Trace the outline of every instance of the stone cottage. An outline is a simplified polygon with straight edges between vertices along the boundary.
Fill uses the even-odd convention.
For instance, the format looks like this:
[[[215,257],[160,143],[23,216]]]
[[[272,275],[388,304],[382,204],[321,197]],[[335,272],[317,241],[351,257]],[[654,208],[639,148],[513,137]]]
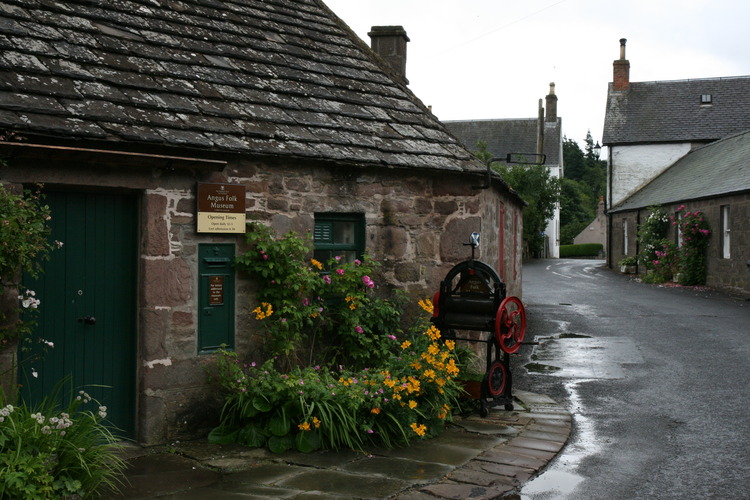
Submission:
[[[671,214],[680,206],[706,214],[712,233],[707,254],[707,281],[709,285],[750,293],[750,254],[748,250],[748,222],[750,218],[750,153],[748,132],[750,128],[750,77],[746,76],[669,81],[630,82],[630,63],[625,56],[626,39],[620,39],[620,58],[613,62],[613,81],[609,85],[603,137],[604,145],[608,146],[608,235],[608,265],[614,268],[622,257],[636,255],[639,251],[637,236],[638,225],[649,215],[648,206],[661,205]],[[680,235],[673,230],[671,236],[677,244]]]
[[[467,257],[466,242],[471,231],[482,233],[481,259],[497,269],[512,295],[521,296],[522,200],[454,138],[407,87],[405,75],[374,52],[319,0],[238,0],[226,2],[125,0],[49,1],[4,0],[0,2],[0,154],[8,165],[0,170],[0,181],[14,190],[42,182],[52,213],[52,237],[65,245],[52,256],[41,279],[30,283],[43,303],[36,334],[56,344],[34,367],[39,378],[30,378],[26,366],[18,374],[28,398],[37,398],[68,373],[76,384],[101,384],[98,396],[108,407],[112,421],[134,440],[149,445],[192,435],[214,417],[204,403],[209,392],[204,369],[218,345],[230,345],[242,354],[252,351],[253,280],[233,271],[232,260],[243,251],[245,223],[256,219],[282,232],[316,233],[315,247],[355,255],[368,254],[383,263],[381,280],[418,298],[430,297],[449,268]],[[387,48],[408,40],[399,30]],[[16,351],[6,348],[2,358],[6,366]]]
[[[510,156],[510,162],[539,162],[544,157],[544,166],[549,168],[551,177],[560,179],[564,176],[562,118],[558,116],[557,107],[558,97],[555,92],[555,84],[550,82],[550,90],[544,101],[546,108],[539,99],[537,118],[470,120],[453,120],[444,122],[450,131],[471,151],[476,151],[479,140],[487,144],[487,150],[493,157],[498,158],[497,163],[506,164]],[[543,258],[559,258],[560,236],[560,208],[558,204],[544,230],[545,244]]]

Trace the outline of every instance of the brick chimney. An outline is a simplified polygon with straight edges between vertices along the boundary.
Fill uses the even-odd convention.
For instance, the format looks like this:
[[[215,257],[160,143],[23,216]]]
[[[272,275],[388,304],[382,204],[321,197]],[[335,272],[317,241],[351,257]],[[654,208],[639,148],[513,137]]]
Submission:
[[[402,80],[405,85],[409,83],[405,75],[406,67],[407,43],[410,41],[403,26],[373,26],[368,34],[371,39],[371,47],[394,71]]]
[[[556,122],[557,118],[557,102],[558,98],[555,94],[555,83],[551,81],[550,85],[550,89],[549,93],[546,97],[546,122]]]
[[[629,75],[630,63],[625,57],[625,48],[627,40],[623,37],[620,41],[620,59],[614,61],[613,66],[613,91],[627,91],[629,88]]]

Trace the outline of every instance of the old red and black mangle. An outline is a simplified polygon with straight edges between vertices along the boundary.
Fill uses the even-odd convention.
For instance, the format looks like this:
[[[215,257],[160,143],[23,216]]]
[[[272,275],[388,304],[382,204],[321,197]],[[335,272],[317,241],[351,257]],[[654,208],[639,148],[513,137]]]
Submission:
[[[518,297],[506,297],[506,287],[493,267],[474,259],[475,251],[479,244],[479,233],[472,233],[470,242],[463,245],[471,246],[471,258],[454,266],[441,282],[439,291],[435,295],[433,301],[434,306],[432,322],[441,332],[443,340],[451,340],[486,343],[486,368],[481,385],[479,397],[481,405],[480,412],[483,417],[487,416],[491,407],[503,405],[506,410],[513,409],[512,386],[512,377],[510,369],[510,355],[519,349],[525,336],[526,316],[524,306]],[[468,332],[480,332],[473,335]]]

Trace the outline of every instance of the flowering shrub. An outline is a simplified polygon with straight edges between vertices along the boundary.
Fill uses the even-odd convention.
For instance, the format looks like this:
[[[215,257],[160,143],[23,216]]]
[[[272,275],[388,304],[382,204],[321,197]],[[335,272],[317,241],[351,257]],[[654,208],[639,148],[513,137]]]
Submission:
[[[664,209],[659,206],[649,207],[650,214],[642,224],[638,227],[638,239],[641,250],[638,256],[639,262],[649,270],[654,270],[659,266],[660,256],[656,254],[665,252],[664,246],[669,242],[666,238],[670,221]],[[663,275],[663,266],[662,264],[660,272],[653,274]],[[671,279],[671,274],[665,278],[666,279]]]
[[[96,496],[106,489],[115,488],[125,463],[117,456],[119,448],[110,432],[101,422],[106,416],[106,407],[100,405],[82,390],[65,409],[60,409],[53,402],[57,400],[57,390],[38,407],[31,408],[23,404],[9,404],[0,397],[0,462],[0,498],[27,499],[53,499]],[[85,405],[93,405],[96,409],[84,410]]]
[[[218,443],[236,442],[255,447],[266,446],[274,452],[281,452],[293,447],[304,452],[322,448],[341,448],[360,449],[369,444],[391,446],[439,433],[445,420],[449,418],[459,389],[454,380],[459,371],[454,354],[455,344],[450,340],[442,342],[439,332],[423,318],[405,332],[401,327],[403,298],[397,294],[392,298],[378,297],[377,264],[369,259],[345,262],[337,256],[324,263],[311,258],[311,243],[291,232],[278,239],[270,228],[254,223],[247,235],[249,250],[237,259],[237,265],[259,279],[258,304],[252,312],[264,337],[266,361],[242,362],[234,352],[220,351],[211,377],[226,394],[221,425],[210,433],[209,440]],[[424,310],[431,311],[430,301],[419,301]]]
[[[261,304],[253,310],[264,338],[264,346],[268,357],[278,357],[278,362],[287,368],[316,364],[347,364],[356,369],[379,364],[388,354],[388,336],[399,333],[403,298],[397,293],[391,298],[378,297],[375,293],[376,284],[373,278],[378,264],[368,259],[344,263],[337,257],[325,263],[309,258],[312,252],[310,242],[291,232],[279,238],[275,237],[273,230],[259,223],[252,223],[247,234],[250,250],[237,258],[237,266],[257,278],[260,286],[257,296]]]
[[[640,262],[651,272],[642,277],[645,282],[660,283],[671,280],[675,276],[680,276],[680,284],[687,285],[705,284],[705,252],[710,234],[708,223],[700,211],[688,211],[684,204],[677,209],[677,217],[673,216],[668,217],[661,207],[649,207],[651,214],[639,228],[638,235],[639,245],[642,249],[638,257]],[[679,247],[666,238],[670,221],[680,232],[683,241]]]
[[[48,257],[49,252],[57,243],[49,243],[48,238],[50,230],[47,222],[51,219],[48,206],[43,204],[43,196],[37,191],[26,190],[20,195],[12,194],[0,184],[0,289],[20,287],[17,281],[22,272],[36,277],[40,271],[42,261]],[[29,333],[33,325],[32,317],[27,314],[39,305],[32,291],[26,291],[19,297],[26,317],[0,329],[0,348],[9,345],[11,339],[23,337]],[[0,325],[5,324],[9,311],[0,310]]]
[[[385,339],[389,354],[380,366],[351,370],[339,364],[331,368],[319,366],[295,367],[285,372],[277,371],[272,360],[262,363],[242,363],[234,352],[221,351],[216,364],[215,379],[228,396],[222,413],[222,425],[212,432],[208,439],[218,443],[236,442],[255,447],[268,446],[273,452],[282,452],[293,447],[300,451],[306,452],[321,448],[341,448],[360,449],[369,444],[392,446],[435,434],[440,431],[445,420],[449,418],[459,389],[454,380],[459,371],[454,354],[455,344],[452,340],[441,341],[439,330],[421,321],[419,332],[413,331],[402,338],[391,335]]]
[[[680,285],[701,285],[706,283],[706,271],[705,254],[710,236],[709,225],[701,211],[687,211],[682,204],[677,211],[680,216],[672,221],[678,227],[682,235],[682,244],[680,248]]]
[[[674,243],[664,239],[661,243],[661,247],[656,247],[653,251],[652,260],[647,267],[653,272],[642,277],[644,281],[650,283],[663,283],[672,279],[675,274],[679,271],[679,253],[677,247]]]

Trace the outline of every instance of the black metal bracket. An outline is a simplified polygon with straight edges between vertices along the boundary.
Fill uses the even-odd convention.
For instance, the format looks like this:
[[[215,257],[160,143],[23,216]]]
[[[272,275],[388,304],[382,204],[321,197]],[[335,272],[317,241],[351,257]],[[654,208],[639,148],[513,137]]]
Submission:
[[[492,171],[491,164],[497,161],[504,161],[508,164],[535,165],[544,165],[546,161],[546,154],[540,153],[509,153],[504,157],[493,157],[488,159],[486,163],[487,167],[485,183],[482,185],[476,186],[472,186],[472,189],[488,189],[491,184],[491,175]],[[526,161],[527,157],[536,158],[541,161]]]

